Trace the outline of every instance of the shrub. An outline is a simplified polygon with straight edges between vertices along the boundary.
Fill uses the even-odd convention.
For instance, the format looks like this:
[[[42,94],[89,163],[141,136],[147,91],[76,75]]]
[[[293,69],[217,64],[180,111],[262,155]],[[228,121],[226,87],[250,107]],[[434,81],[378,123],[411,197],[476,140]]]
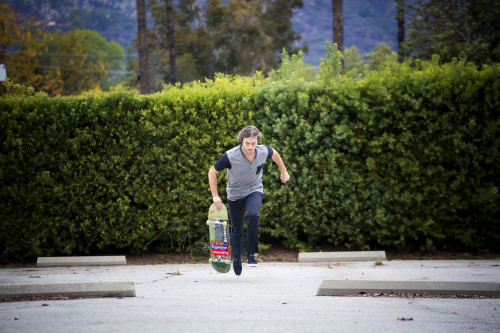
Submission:
[[[316,82],[308,82],[304,77],[301,55],[290,57],[284,52],[283,65],[266,79],[259,73],[252,78],[219,75],[212,81],[196,82],[182,86],[168,86],[160,93],[146,97],[124,91],[85,97],[52,98],[23,89],[0,100],[0,262],[28,260],[36,256],[86,254],[129,250],[138,251],[151,247],[164,251],[192,251],[198,254],[206,250],[207,232],[204,222],[211,201],[207,173],[216,159],[235,144],[238,131],[249,123],[258,126],[264,134],[263,142],[275,148],[283,158],[291,176],[289,183],[281,185],[278,168],[269,164],[264,175],[265,197],[261,212],[261,237],[265,244],[283,242],[286,246],[307,249],[323,245],[357,249],[379,248],[497,250],[500,245],[498,175],[499,155],[500,65],[486,66],[480,70],[460,60],[439,66],[438,61],[399,64],[388,62],[384,68],[360,80],[338,75],[339,55],[331,45]],[[226,176],[219,174],[220,196],[225,197]]]

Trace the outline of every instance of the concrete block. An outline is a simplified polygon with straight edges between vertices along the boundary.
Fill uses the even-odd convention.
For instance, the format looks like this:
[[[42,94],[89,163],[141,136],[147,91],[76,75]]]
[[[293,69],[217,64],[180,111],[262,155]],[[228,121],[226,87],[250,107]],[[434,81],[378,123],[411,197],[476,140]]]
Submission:
[[[53,284],[38,284],[16,285],[0,285],[0,299],[6,299],[16,297],[51,296],[72,296],[83,297],[87,296],[116,297],[136,297],[134,282],[99,282],[97,283],[75,283]]]
[[[401,293],[437,295],[459,295],[496,296],[500,296],[500,283],[492,282],[459,282],[437,281],[387,281],[353,280],[324,280],[321,284],[317,292],[317,296],[337,296],[349,294],[368,293],[382,293],[386,294],[395,293]]]
[[[38,257],[37,262],[37,267],[50,267],[73,266],[101,266],[122,265],[126,265],[126,256],[83,256],[79,257],[75,256],[71,256],[69,257]]]
[[[298,258],[298,262],[339,262],[362,261],[371,261],[386,260],[386,255],[385,251],[355,251],[351,252],[300,252]]]

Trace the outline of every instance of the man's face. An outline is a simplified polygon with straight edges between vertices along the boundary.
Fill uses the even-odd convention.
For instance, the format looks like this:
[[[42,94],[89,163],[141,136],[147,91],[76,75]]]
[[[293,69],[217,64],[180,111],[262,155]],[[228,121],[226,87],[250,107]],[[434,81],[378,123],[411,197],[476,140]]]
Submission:
[[[255,150],[258,143],[258,141],[257,137],[251,137],[247,138],[244,138],[242,144],[244,149],[249,153],[253,153]]]

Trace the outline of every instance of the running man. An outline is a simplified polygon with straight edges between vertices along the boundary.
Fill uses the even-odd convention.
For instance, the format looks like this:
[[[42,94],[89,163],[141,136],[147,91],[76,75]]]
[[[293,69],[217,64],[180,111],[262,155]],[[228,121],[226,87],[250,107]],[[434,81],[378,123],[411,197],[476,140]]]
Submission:
[[[233,267],[236,275],[240,275],[242,270],[241,256],[243,252],[243,239],[245,216],[248,224],[246,238],[247,266],[258,266],[255,255],[259,253],[258,241],[259,229],[259,212],[263,197],[263,186],[262,179],[264,162],[271,158],[280,167],[282,183],[286,183],[290,177],[284,164],[278,152],[269,146],[257,144],[263,136],[255,126],[248,126],[241,130],[237,138],[241,144],[225,152],[211,168],[208,175],[211,192],[217,209],[221,210],[222,202],[217,191],[217,174],[227,168],[228,172],[227,196],[229,213],[232,225],[231,232],[231,240],[233,255]]]

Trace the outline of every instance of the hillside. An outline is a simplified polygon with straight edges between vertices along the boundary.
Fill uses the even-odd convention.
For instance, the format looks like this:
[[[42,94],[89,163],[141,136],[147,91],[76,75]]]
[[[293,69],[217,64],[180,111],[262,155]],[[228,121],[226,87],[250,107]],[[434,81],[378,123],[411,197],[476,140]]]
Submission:
[[[97,31],[109,40],[114,40],[126,47],[134,43],[137,26],[136,17],[136,0],[46,0],[42,1],[32,0],[6,0],[14,10],[25,16],[32,16],[39,20],[43,20],[52,31],[58,29],[65,31],[75,28],[85,28]],[[351,0],[344,2],[344,31],[345,37],[344,44],[346,48],[355,45],[361,53],[369,52],[378,44],[385,41],[395,50],[397,43],[397,27],[395,19],[396,13],[394,0]],[[303,0],[304,8],[294,11],[293,23],[294,29],[302,35],[309,43],[309,54],[305,54],[305,61],[316,66],[324,54],[325,41],[332,40],[332,17],[331,0]]]

